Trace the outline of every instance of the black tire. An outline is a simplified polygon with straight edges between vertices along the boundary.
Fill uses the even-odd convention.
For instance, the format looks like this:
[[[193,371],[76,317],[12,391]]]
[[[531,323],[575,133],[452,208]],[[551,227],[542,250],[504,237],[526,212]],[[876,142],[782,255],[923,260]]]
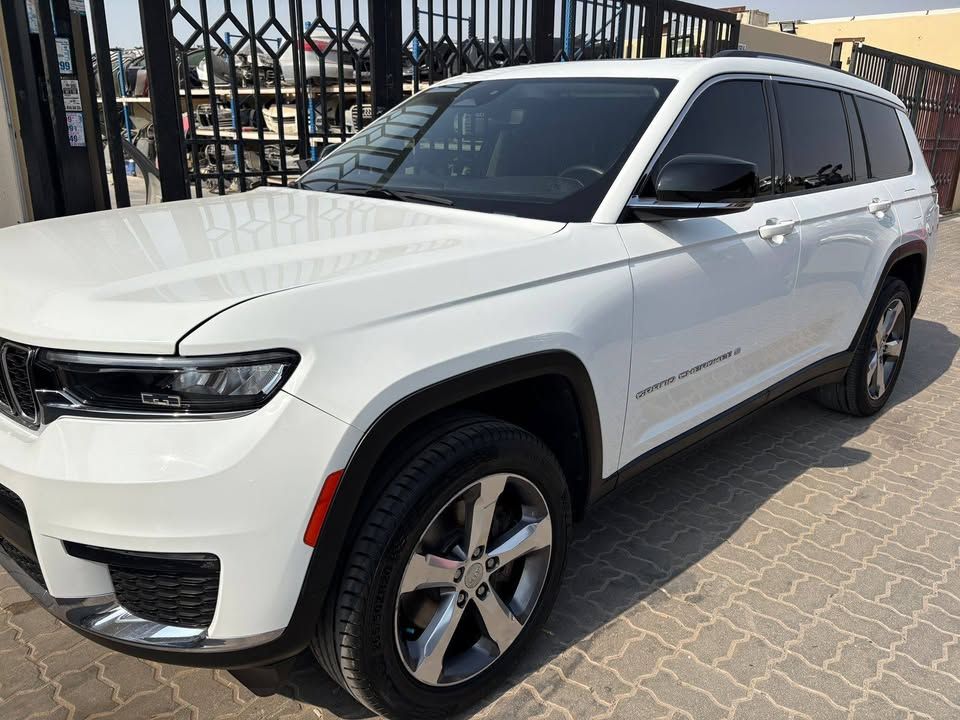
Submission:
[[[830,409],[851,415],[863,417],[873,415],[884,407],[891,395],[903,366],[908,346],[910,326],[913,312],[911,296],[908,287],[901,279],[893,277],[886,280],[869,317],[864,331],[844,379],[840,382],[818,388],[816,397],[821,404]],[[876,329],[888,307],[897,300],[903,303],[904,324],[901,349],[884,392],[877,397],[872,397],[868,389],[868,375],[871,358],[874,353],[876,344],[875,339]]]
[[[358,700],[375,712],[392,719],[445,718],[476,703],[506,677],[551,610],[561,582],[572,522],[570,495],[565,477],[554,455],[536,436],[514,425],[491,418],[473,417],[434,431],[407,456],[399,470],[394,466],[392,479],[367,518],[350,552],[337,598],[313,641],[314,652],[326,670]],[[513,644],[478,675],[453,686],[432,686],[419,682],[404,665],[396,639],[395,612],[399,588],[407,562],[428,526],[442,509],[478,479],[497,473],[516,473],[536,486],[549,511],[553,536],[546,576],[539,599]]]

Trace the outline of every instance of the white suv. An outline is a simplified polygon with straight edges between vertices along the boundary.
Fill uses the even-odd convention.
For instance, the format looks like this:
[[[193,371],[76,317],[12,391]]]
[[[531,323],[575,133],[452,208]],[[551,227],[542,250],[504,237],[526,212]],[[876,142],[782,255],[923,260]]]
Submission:
[[[60,219],[4,230],[0,236],[0,563],[53,614],[97,642],[157,661],[230,668],[263,693],[308,645],[330,675],[370,708],[392,717],[446,717],[494,688],[544,621],[559,590],[572,522],[593,502],[654,463],[783,396],[814,388],[827,407],[858,415],[874,414],[888,401],[904,359],[911,321],[933,253],[938,217],[936,190],[901,102],[882,89],[828,68],[762,57],[554,63],[490,71],[440,82],[393,110],[286,188]]]

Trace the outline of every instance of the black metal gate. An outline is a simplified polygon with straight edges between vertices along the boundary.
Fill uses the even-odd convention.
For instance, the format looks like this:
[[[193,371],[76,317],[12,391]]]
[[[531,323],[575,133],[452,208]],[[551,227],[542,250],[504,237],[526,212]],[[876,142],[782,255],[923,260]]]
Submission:
[[[935,179],[943,208],[952,207],[960,171],[960,70],[946,67],[865,45],[856,45],[850,61],[850,72],[896,94],[905,104],[928,165]]]
[[[624,2],[609,0],[588,0],[584,2],[563,2],[557,32],[559,49],[554,55],[554,60],[571,60],[607,58],[709,57],[723,50],[738,49],[739,25],[735,15],[685,2],[670,0],[631,0]]]
[[[286,184],[319,157],[325,147],[343,142],[383,112],[430,83],[458,74],[517,64],[597,58],[708,56],[737,46],[739,25],[734,15],[675,0],[233,0],[139,0],[144,38],[144,63],[136,70],[148,76],[141,84],[123,65],[115,72],[117,101],[128,112],[145,98],[136,99],[137,88],[149,93],[151,142],[155,145],[164,200],[173,200],[215,192],[244,191],[263,184]],[[95,23],[104,0],[90,0]]]

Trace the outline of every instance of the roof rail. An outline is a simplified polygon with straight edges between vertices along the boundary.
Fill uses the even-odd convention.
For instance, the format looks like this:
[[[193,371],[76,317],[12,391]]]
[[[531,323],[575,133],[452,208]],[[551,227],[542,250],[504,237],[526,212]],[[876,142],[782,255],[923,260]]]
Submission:
[[[748,50],[724,50],[715,54],[714,57],[736,57],[762,59],[769,59],[785,61],[797,63],[843,72],[844,71],[831,65],[824,65],[814,61],[781,54]]]

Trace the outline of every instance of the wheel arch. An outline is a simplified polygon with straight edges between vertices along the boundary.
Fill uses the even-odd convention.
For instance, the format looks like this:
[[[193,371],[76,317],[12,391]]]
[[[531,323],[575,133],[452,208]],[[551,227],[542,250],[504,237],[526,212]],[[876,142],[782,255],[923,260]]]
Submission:
[[[376,475],[382,463],[388,462],[390,449],[404,443],[420,429],[426,432],[449,424],[456,416],[466,417],[468,412],[487,413],[497,404],[496,394],[519,384],[529,389],[540,378],[558,378],[567,385],[578,410],[579,433],[584,452],[582,485],[571,492],[580,496],[580,510],[599,494],[602,481],[602,441],[599,411],[592,381],[584,363],[570,351],[553,350],[534,353],[504,360],[438,381],[413,392],[388,407],[367,428],[345,467],[312,555],[288,633],[299,634],[317,620],[318,609],[324,607],[342,572],[345,550],[362,524],[365,505],[377,494]],[[482,397],[488,402],[477,405],[469,401]]]
[[[557,350],[533,353],[501,361],[446,378],[414,391],[388,407],[368,426],[348,462],[330,512],[336,511],[341,501],[355,509],[376,472],[397,445],[405,447],[413,437],[459,414],[485,414],[514,423],[538,435],[556,454],[568,476],[574,501],[586,505],[602,479],[602,441],[599,411],[592,381],[583,362],[572,352]],[[543,413],[523,412],[523,401],[533,398],[553,413],[553,426],[546,422]],[[579,459],[565,453],[560,440],[574,435],[580,448]]]
[[[910,290],[914,313],[921,297],[923,284],[925,277],[927,254],[927,243],[921,239],[915,239],[902,244],[896,247],[888,258],[880,274],[873,293],[857,331],[848,349],[851,352],[855,351],[859,344],[863,334],[866,330],[871,311],[874,306],[886,280],[891,277],[897,277],[903,280]]]
[[[905,282],[910,292],[911,298],[911,308],[914,313],[920,301],[925,276],[926,258],[926,253],[919,250],[898,258],[892,263],[885,277],[897,277]]]

